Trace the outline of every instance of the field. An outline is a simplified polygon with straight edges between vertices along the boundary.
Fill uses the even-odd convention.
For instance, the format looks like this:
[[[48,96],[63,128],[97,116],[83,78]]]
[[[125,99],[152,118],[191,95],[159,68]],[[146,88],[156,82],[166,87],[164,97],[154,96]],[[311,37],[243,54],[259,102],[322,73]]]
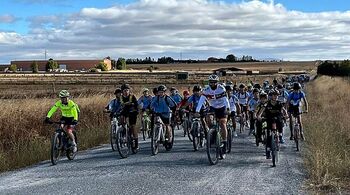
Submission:
[[[174,70],[197,71],[211,71],[215,69],[221,68],[234,67],[239,68],[245,70],[271,71],[278,71],[280,67],[285,71],[298,71],[302,70],[309,71],[315,68],[317,64],[316,61],[303,61],[295,62],[253,62],[221,63],[203,63],[181,64],[132,64],[128,65],[128,69],[129,68],[137,70],[143,69],[144,70],[148,68],[152,65],[157,67],[161,70]]]
[[[349,101],[350,93],[350,81],[342,78],[334,78],[322,76],[307,86],[308,99],[310,107],[309,113],[303,117],[305,129],[307,149],[305,155],[305,162],[310,178],[310,183],[311,187],[317,190],[324,190],[327,192],[346,188],[350,191],[350,117],[349,113],[350,107]]]

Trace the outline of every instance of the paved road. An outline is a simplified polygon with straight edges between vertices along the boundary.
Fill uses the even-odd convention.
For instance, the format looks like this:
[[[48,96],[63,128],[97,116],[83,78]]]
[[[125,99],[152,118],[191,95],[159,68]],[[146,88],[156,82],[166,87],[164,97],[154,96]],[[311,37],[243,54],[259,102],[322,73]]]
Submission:
[[[221,161],[216,165],[210,167],[204,148],[197,152],[193,152],[191,143],[187,138],[181,137],[181,132],[176,130],[176,138],[174,147],[171,152],[166,152],[163,148],[157,156],[151,156],[150,145],[149,141],[142,142],[140,152],[125,159],[120,159],[117,152],[112,152],[108,144],[97,148],[79,153],[74,161],[62,160],[55,167],[47,160],[34,166],[16,171],[0,174],[0,194],[305,194],[301,187],[305,177],[302,167],[301,155],[295,152],[292,141],[288,141],[281,149],[279,163],[277,168],[271,168],[271,160],[266,160],[264,154],[264,148],[255,146],[253,137],[249,137],[243,134],[234,139],[233,152],[226,159]]]

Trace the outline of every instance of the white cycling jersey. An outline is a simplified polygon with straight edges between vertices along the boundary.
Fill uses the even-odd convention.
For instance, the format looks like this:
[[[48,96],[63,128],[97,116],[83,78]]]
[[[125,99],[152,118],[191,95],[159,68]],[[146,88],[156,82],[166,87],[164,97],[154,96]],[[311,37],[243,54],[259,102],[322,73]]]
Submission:
[[[247,92],[243,92],[243,94],[239,92],[238,91],[237,97],[239,100],[239,104],[242,105],[247,105],[248,103],[249,93]]]
[[[240,103],[239,102],[238,98],[234,95],[232,95],[229,99],[229,101],[231,112],[237,112],[236,104]]]
[[[222,85],[218,84],[216,89],[214,90],[210,88],[212,87],[206,87],[203,92],[200,99],[198,104],[196,108],[196,112],[199,112],[200,110],[200,109],[206,100],[208,101],[210,106],[214,108],[220,108],[225,107],[228,109],[230,109],[230,105],[228,99],[226,95],[226,91],[224,87]]]

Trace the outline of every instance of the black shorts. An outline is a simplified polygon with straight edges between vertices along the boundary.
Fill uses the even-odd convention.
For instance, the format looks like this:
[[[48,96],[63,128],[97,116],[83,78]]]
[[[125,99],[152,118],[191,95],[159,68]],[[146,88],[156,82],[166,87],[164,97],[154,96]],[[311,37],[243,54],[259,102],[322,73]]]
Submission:
[[[241,110],[243,112],[247,112],[248,111],[248,107],[249,106],[245,105],[240,104]]]
[[[301,107],[299,106],[289,105],[288,112],[290,113],[294,116],[300,115],[301,113]]]
[[[66,125],[72,125],[74,120],[74,117],[61,117],[60,121],[64,123]]]
[[[161,115],[160,116],[160,117],[162,121],[165,125],[169,125],[170,123],[170,118],[165,117]]]
[[[210,106],[210,111],[208,112],[212,112],[215,113],[216,118],[220,119],[227,118],[227,114],[228,116],[225,105],[224,107],[218,108],[219,109],[211,107]]]
[[[233,121],[235,119],[236,113],[235,111],[232,111],[230,115]]]
[[[282,133],[283,131],[283,123],[281,118],[280,118],[276,120],[275,119],[271,120],[272,119],[267,119],[267,128],[270,130],[272,130],[272,123],[276,122],[274,123],[276,123],[276,128],[278,131],[278,132]]]
[[[129,119],[129,125],[135,125],[137,121],[138,112],[137,114],[137,112],[133,112],[125,113],[125,112],[121,114],[123,117],[124,115],[124,117]]]

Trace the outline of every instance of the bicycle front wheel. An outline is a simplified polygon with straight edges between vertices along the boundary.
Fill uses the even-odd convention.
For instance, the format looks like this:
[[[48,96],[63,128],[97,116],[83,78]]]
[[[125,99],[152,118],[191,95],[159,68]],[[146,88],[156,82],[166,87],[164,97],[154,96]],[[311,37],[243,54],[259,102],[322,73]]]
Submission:
[[[152,155],[154,155],[158,154],[159,148],[159,140],[158,138],[160,133],[161,127],[160,127],[157,125],[156,125],[153,130],[152,132],[151,130],[151,147]]]
[[[218,143],[217,133],[215,129],[210,129],[207,135],[207,149],[206,147],[207,152],[207,156],[210,164],[213,165],[217,164],[218,160],[220,147],[220,143]]]
[[[275,167],[277,162],[278,162],[278,139],[275,133],[272,133],[271,140],[271,150],[272,162],[272,166]]]
[[[198,122],[194,122],[192,125],[192,130],[191,128],[192,134],[192,141],[193,139],[192,144],[193,142],[194,151],[198,151],[200,143],[200,139],[199,126]]]
[[[116,125],[111,125],[110,134],[110,142],[112,150],[115,151],[117,150],[117,140],[116,129]]]
[[[123,158],[127,158],[129,154],[130,144],[129,139],[128,141],[128,136],[125,128],[122,127],[117,130],[117,148],[119,153],[122,159]]]
[[[299,145],[299,137],[300,133],[299,128],[298,126],[294,125],[294,141],[296,145],[296,151],[299,151],[300,150]]]
[[[60,137],[59,133],[55,133],[52,137],[51,142],[51,161],[53,165],[56,165],[59,159],[61,153],[60,144],[61,144]]]

